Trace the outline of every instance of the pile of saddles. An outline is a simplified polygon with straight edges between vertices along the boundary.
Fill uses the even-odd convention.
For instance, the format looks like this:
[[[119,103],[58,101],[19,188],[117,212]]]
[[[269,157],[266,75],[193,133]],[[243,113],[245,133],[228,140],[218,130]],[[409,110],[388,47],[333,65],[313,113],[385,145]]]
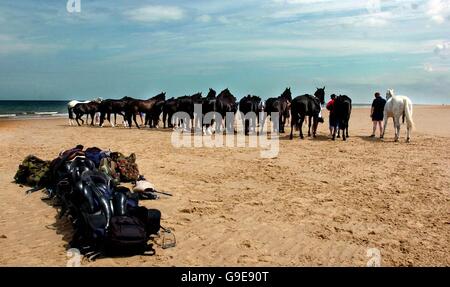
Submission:
[[[43,198],[59,209],[59,219],[65,216],[72,222],[74,234],[69,247],[79,249],[81,253],[91,259],[106,256],[154,255],[155,251],[149,241],[151,237],[163,236],[159,242],[163,244],[163,248],[175,246],[175,240],[173,232],[160,226],[161,214],[159,210],[139,206],[139,199],[158,199],[154,186],[139,174],[134,153],[127,157],[119,152],[103,151],[97,148],[90,148],[83,150],[83,146],[79,145],[71,149],[61,152],[58,157],[51,161],[45,161],[31,155],[26,158],[19,167],[15,177],[17,183],[33,187],[32,191],[45,188],[48,197]],[[135,187],[131,190],[122,183],[129,182]]]

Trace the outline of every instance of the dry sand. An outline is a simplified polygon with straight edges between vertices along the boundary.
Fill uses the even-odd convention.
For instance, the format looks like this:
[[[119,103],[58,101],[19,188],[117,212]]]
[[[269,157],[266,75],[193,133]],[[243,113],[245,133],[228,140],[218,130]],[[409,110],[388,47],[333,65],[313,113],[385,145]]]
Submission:
[[[40,200],[42,192],[25,195],[25,189],[11,182],[19,163],[30,153],[45,159],[52,159],[62,150],[80,144],[131,153],[136,152],[140,171],[161,190],[173,193],[174,197],[163,197],[159,200],[142,202],[148,207],[161,209],[163,225],[174,229],[178,243],[176,247],[164,250],[156,246],[156,255],[101,259],[94,262],[83,261],[82,265],[99,266],[315,266],[321,265],[344,266],[366,266],[368,248],[378,248],[381,253],[381,266],[450,266],[450,106],[416,106],[414,113],[416,127],[410,144],[404,143],[405,129],[402,125],[402,141],[394,144],[392,122],[389,125],[385,141],[366,137],[372,132],[367,108],[354,109],[351,121],[350,140],[333,142],[327,139],[327,125],[319,125],[319,138],[300,141],[297,137],[292,141],[281,138],[279,156],[274,159],[259,158],[259,149],[251,148],[181,148],[171,146],[169,130],[144,130],[116,128],[69,127],[66,119],[0,121],[0,147],[3,153],[0,163],[0,265],[39,266],[65,266],[67,244],[71,237],[71,228],[67,221],[56,219],[57,210]]]

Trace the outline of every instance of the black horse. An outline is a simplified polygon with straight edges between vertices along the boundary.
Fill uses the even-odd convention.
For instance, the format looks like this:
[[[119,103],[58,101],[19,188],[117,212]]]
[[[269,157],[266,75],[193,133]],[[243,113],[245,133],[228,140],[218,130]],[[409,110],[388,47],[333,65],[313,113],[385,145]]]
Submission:
[[[166,119],[167,121],[167,125],[169,128],[173,128],[173,124],[174,122],[172,120],[173,115],[177,112],[178,106],[178,100],[172,97],[166,101],[165,101],[162,109],[163,111],[163,124],[165,129],[166,127]]]
[[[245,136],[249,134],[250,127],[250,123],[256,132],[257,121],[259,114],[261,99],[260,97],[248,95],[240,100],[239,105],[239,109],[241,113],[242,121],[245,133]]]
[[[118,100],[114,99],[107,99],[101,102],[100,107],[100,126],[103,126],[105,118],[105,116],[110,123],[113,127],[116,126],[117,114],[119,114],[124,117],[124,121],[125,119],[125,114],[126,108],[129,102],[132,101],[136,100],[136,99],[129,97],[124,97]],[[111,114],[114,114],[114,122],[112,125],[111,120]]]
[[[236,114],[238,105],[235,97],[231,93],[227,87],[226,89],[220,92],[216,99],[215,110],[222,118],[222,122],[218,124],[220,124],[225,123],[226,131],[229,132],[234,131],[234,117],[231,123],[226,122],[226,114],[231,112],[234,115]]]
[[[86,114],[86,115],[91,116],[91,124],[93,127],[94,123],[94,118],[96,113],[99,112],[100,107],[100,103],[96,102],[90,102],[88,103],[80,103],[74,106],[73,111],[76,116],[75,120],[76,120],[77,123],[79,127],[80,125],[79,121],[80,119],[83,125],[84,121],[81,117]]]
[[[146,114],[145,117],[145,125],[151,128],[156,128],[158,125],[160,118],[161,113],[163,112],[163,108],[165,103],[165,97],[157,97],[159,98],[155,98],[156,102]]]
[[[291,129],[290,138],[292,141],[293,137],[294,126],[298,128],[300,133],[300,138],[303,139],[304,138],[302,130],[303,123],[306,117],[309,117],[309,123],[308,136],[311,136],[311,124],[313,124],[313,137],[316,137],[317,127],[319,122],[323,122],[323,119],[319,117],[321,111],[321,107],[324,103],[325,95],[325,87],[323,88],[317,88],[317,89],[314,95],[315,96],[307,94],[299,96],[293,99],[291,105]]]
[[[341,95],[336,98],[334,105],[334,111],[338,125],[338,138],[341,129],[342,131],[343,140],[345,141],[347,137],[349,137],[348,131],[348,127],[351,113],[352,109],[352,99],[345,95]],[[336,130],[335,128],[332,139],[335,140]]]
[[[195,128],[198,127],[198,123],[194,124],[194,116],[195,118],[194,109],[194,105],[197,104],[201,105],[202,103],[202,94],[203,93],[199,92],[198,93],[188,96],[179,97],[177,100],[177,112],[183,112],[185,113],[190,117],[182,119],[184,124],[188,125],[190,119],[191,127]],[[197,115],[197,121],[201,120],[202,115]],[[187,125],[186,128],[188,128]]]
[[[130,128],[131,128],[132,124],[132,118],[137,128],[141,128],[140,127],[136,120],[136,115],[139,114],[143,113],[147,114],[151,112],[153,108],[158,102],[166,100],[165,99],[165,92],[161,92],[161,93],[147,100],[135,100],[129,101],[127,105],[126,106],[126,121],[127,121]]]
[[[209,127],[214,123],[214,119],[211,119],[211,121],[207,121],[209,122],[208,124],[205,120],[205,115],[211,112],[215,112],[216,104],[216,92],[215,90],[210,88],[208,93],[206,97],[202,99],[202,124],[205,129],[205,131],[209,131]]]
[[[285,133],[284,128],[286,120],[289,116],[289,108],[291,104],[292,100],[291,92],[290,87],[285,89],[285,90],[279,97],[275,98],[271,98],[267,99],[265,104],[264,111],[264,117],[262,121],[261,130],[262,132],[267,116],[272,120],[271,113],[277,112],[279,116],[279,126],[274,128],[274,132]]]

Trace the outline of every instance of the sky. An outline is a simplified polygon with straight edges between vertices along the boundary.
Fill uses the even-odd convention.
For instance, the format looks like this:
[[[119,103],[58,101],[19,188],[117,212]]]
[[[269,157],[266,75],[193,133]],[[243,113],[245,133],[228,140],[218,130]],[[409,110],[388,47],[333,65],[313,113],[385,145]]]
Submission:
[[[407,95],[416,103],[450,104],[450,0],[338,0],[259,0],[221,1],[212,0],[172,1],[68,0],[81,3],[79,12],[65,0],[1,0],[0,5],[0,100],[59,100],[133,97],[146,99],[165,90],[167,97],[176,97],[199,92],[207,93],[208,88],[220,89],[229,88],[238,99],[250,93],[265,98],[279,96],[286,87],[290,86],[294,96],[314,92],[316,87],[326,87],[326,94],[347,94],[357,103],[371,102],[375,90],[383,94],[391,87],[399,94]]]

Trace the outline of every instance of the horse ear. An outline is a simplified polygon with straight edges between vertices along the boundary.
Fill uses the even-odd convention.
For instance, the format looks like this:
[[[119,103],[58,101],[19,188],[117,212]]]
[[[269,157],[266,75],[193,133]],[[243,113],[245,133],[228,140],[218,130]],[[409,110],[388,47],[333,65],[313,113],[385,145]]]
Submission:
[[[324,85],[323,90],[325,90],[325,86]]]

